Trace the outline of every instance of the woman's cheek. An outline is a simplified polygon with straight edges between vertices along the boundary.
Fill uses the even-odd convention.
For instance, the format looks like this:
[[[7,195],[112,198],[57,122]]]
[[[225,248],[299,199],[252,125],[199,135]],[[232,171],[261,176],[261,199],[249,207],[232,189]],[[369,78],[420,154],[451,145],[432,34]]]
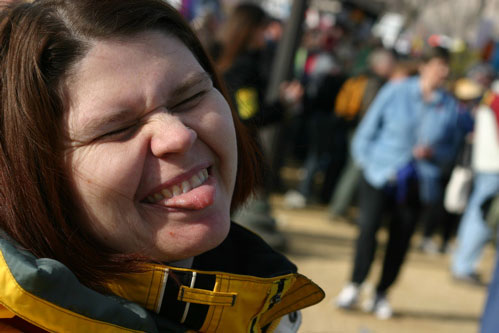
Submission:
[[[140,155],[138,149],[132,149],[133,145],[125,143],[104,143],[94,147],[83,147],[73,155],[73,176],[78,188],[85,187],[87,191],[91,191],[100,196],[104,197],[106,192],[111,191],[129,197],[133,197],[139,181],[143,163],[140,162]]]

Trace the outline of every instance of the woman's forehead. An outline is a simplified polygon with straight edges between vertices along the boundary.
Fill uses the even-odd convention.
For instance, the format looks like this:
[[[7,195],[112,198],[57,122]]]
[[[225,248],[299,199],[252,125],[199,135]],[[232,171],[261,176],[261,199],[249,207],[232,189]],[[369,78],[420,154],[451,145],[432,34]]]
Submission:
[[[89,84],[88,88],[92,88],[96,85],[102,84],[101,89],[105,89],[104,94],[108,94],[111,89],[121,86],[133,85],[140,81],[145,84],[154,84],[158,79],[173,86],[179,78],[176,76],[187,76],[194,72],[204,71],[190,50],[177,38],[153,31],[148,31],[135,36],[129,39],[115,39],[95,41],[85,56],[75,67],[72,79],[69,83],[78,86]]]

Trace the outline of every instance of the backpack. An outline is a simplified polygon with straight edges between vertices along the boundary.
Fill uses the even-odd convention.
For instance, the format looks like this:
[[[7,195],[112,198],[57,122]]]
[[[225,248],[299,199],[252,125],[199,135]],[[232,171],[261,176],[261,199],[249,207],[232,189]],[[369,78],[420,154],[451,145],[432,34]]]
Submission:
[[[363,104],[363,98],[368,81],[368,77],[365,75],[360,75],[348,79],[343,85],[340,90],[336,98],[335,107],[335,112],[337,116],[350,120],[354,119],[357,115],[361,109]]]

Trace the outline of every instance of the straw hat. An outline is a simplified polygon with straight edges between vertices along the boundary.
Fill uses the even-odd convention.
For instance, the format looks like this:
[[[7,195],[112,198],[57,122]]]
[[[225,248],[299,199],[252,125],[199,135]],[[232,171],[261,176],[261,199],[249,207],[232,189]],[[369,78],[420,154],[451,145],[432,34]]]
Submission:
[[[461,100],[472,100],[478,98],[482,96],[484,92],[484,88],[480,85],[472,80],[468,78],[462,78],[457,80],[455,84],[454,93],[457,98]]]

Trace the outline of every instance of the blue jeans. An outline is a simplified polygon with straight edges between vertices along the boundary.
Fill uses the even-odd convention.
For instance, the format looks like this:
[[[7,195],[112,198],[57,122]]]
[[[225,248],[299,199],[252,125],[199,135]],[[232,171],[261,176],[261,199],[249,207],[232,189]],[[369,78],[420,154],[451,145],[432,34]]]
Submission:
[[[492,229],[485,223],[481,207],[482,203],[491,196],[496,194],[499,190],[499,174],[495,173],[475,173],[474,179],[473,189],[465,212],[461,220],[458,231],[457,240],[457,247],[453,257],[452,266],[452,271],[454,275],[466,275],[475,272],[475,268],[479,260],[483,249],[487,242],[492,237]]]

